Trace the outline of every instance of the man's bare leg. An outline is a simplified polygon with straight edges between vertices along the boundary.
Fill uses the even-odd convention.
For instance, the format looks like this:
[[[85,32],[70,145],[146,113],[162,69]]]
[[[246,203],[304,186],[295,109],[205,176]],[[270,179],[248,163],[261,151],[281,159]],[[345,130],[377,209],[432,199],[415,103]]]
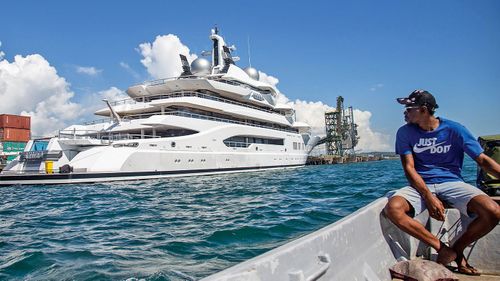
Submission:
[[[468,204],[468,211],[477,215],[477,218],[471,223],[469,225],[467,229],[458,240],[454,243],[453,248],[461,259],[460,261],[457,261],[458,266],[471,267],[463,257],[463,252],[466,247],[475,241],[479,239],[491,231],[500,222],[500,206],[486,195],[478,195],[470,200]]]
[[[441,243],[439,239],[430,232],[419,222],[407,215],[411,208],[409,202],[403,197],[399,196],[391,197],[384,210],[387,217],[398,227],[405,232],[434,248],[438,253],[438,258],[437,262],[443,264],[447,264],[456,259],[457,253],[452,249]]]

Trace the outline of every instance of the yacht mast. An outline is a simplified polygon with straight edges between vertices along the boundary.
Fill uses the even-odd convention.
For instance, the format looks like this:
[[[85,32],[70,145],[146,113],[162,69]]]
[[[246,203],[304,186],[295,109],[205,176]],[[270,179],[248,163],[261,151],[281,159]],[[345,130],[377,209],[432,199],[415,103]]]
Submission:
[[[212,31],[210,37],[210,38],[213,42],[212,59],[212,64],[215,70],[216,69],[221,69],[224,67],[223,54],[224,51],[223,48],[225,45],[224,39],[219,35],[219,31],[217,27],[215,27]]]

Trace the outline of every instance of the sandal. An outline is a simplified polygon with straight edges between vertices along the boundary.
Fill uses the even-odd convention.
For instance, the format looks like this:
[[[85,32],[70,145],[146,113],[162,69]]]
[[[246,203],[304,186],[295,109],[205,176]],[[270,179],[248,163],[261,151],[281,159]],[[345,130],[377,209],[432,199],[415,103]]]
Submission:
[[[462,253],[460,256],[459,254],[455,260],[455,261],[457,264],[457,272],[461,274],[469,275],[474,276],[479,276],[482,274],[477,269],[470,265],[463,255]],[[462,265],[462,261],[465,261],[465,265]]]

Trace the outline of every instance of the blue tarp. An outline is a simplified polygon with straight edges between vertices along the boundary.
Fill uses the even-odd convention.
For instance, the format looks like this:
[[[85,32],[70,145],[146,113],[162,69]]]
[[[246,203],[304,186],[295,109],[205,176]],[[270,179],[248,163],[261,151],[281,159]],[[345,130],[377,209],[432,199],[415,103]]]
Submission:
[[[48,141],[36,140],[33,144],[30,150],[31,151],[42,151],[46,150],[48,145]]]

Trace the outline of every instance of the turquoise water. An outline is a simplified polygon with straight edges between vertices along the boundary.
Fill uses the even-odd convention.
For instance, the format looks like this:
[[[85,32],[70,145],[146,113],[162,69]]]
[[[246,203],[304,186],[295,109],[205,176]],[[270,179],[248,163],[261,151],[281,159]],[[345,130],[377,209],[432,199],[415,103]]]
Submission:
[[[262,253],[334,222],[360,208],[391,190],[402,186],[406,183],[398,160],[339,165],[309,166],[303,168],[173,179],[82,185],[34,186],[0,188],[0,280],[196,280]],[[473,184],[475,177],[475,167],[473,162],[467,159],[464,171],[465,180]]]

